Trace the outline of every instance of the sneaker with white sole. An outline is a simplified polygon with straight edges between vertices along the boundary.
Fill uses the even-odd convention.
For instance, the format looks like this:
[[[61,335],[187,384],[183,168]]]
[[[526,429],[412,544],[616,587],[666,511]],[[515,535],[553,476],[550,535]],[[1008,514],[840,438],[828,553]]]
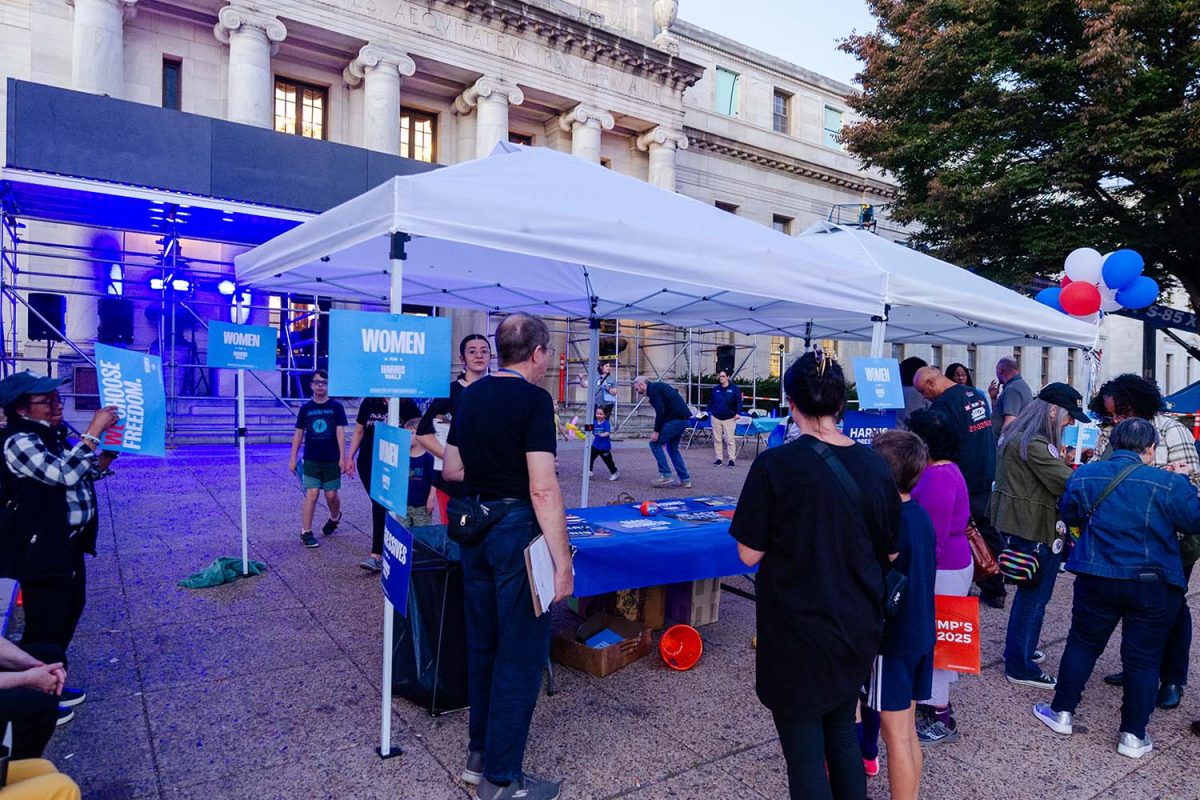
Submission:
[[[618,471],[611,473],[608,479],[610,481],[616,481],[620,479],[620,471]]]
[[[59,697],[59,706],[73,707],[85,701],[87,696],[84,690],[76,688],[64,687]]]
[[[476,800],[557,800],[560,792],[559,784],[532,778],[528,776],[524,776],[504,787],[494,785],[484,777],[476,790]]]
[[[669,474],[664,476],[660,476],[652,481],[651,482],[651,486],[658,487],[664,487],[672,484],[674,480]]]
[[[1118,740],[1117,751],[1120,754],[1132,758],[1137,759],[1152,751],[1153,745],[1148,732],[1144,738],[1139,738],[1134,734],[1126,732],[1121,732]]]
[[[1056,733],[1063,735],[1071,735],[1073,731],[1073,716],[1071,712],[1055,712],[1049,703],[1038,703],[1033,708],[1033,713],[1035,717]]]
[[[59,704],[57,714],[56,726],[60,726],[70,722],[74,719],[75,713],[73,708]]]
[[[372,555],[370,555],[359,562],[359,566],[364,569],[373,572],[380,572],[382,568],[382,564],[381,559]]]
[[[320,546],[320,544],[311,530],[302,532],[301,537],[300,536],[303,545],[308,548],[316,548]]]
[[[714,467],[715,466],[722,466],[723,462],[724,461],[720,458],[716,458],[713,462]]]
[[[732,468],[736,466],[736,462],[731,459],[727,462],[726,466]]]
[[[460,776],[464,783],[474,786],[479,786],[483,780],[484,758],[483,753],[479,752],[469,751],[465,766]]]
[[[323,536],[328,536],[334,533],[340,523],[340,515],[338,519],[329,518],[323,526],[322,529]]]
[[[1043,671],[1036,677],[1024,679],[1015,678],[1006,674],[1005,677],[1010,683],[1036,688],[1055,689],[1057,681],[1054,677]]]
[[[692,488],[692,483],[690,479],[686,479],[684,480],[680,480],[678,484],[679,488],[688,488],[688,489]]]
[[[1043,663],[1045,659],[1045,653],[1039,650],[1035,650],[1031,658],[1032,663],[1036,665]]]

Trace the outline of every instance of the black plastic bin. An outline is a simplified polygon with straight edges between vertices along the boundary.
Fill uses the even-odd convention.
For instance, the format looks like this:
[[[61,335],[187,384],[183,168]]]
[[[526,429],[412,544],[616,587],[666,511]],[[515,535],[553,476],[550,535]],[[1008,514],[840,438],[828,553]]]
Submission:
[[[463,579],[460,561],[450,559],[418,539],[414,541],[413,568],[410,583],[407,619],[398,613],[395,618],[392,681],[395,694],[425,708],[434,716],[468,707],[467,660]]]

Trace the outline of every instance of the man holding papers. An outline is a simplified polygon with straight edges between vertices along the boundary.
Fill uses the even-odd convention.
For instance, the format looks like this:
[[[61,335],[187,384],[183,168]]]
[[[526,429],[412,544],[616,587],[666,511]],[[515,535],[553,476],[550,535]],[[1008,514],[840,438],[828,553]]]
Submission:
[[[495,334],[500,370],[469,385],[460,395],[445,447],[443,478],[463,482],[463,491],[449,504],[450,527],[459,531],[465,590],[470,711],[468,757],[462,780],[476,785],[479,800],[553,800],[559,796],[558,784],[525,776],[522,767],[528,733],[549,652],[550,615],[535,613],[525,557],[526,547],[541,533],[553,564],[553,598],[558,601],[573,593],[573,578],[563,502],[555,471],[556,434],[552,396],[539,385],[552,358],[547,327],[540,319],[516,313],[500,324]]]

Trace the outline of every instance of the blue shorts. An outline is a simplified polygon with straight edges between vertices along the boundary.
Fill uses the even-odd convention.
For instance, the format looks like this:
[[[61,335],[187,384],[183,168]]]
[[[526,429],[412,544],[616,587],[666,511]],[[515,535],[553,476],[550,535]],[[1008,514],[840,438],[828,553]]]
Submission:
[[[908,710],[913,702],[928,700],[932,694],[933,654],[931,652],[913,656],[878,656],[873,664],[871,677],[866,689],[868,705],[874,710],[891,712]]]

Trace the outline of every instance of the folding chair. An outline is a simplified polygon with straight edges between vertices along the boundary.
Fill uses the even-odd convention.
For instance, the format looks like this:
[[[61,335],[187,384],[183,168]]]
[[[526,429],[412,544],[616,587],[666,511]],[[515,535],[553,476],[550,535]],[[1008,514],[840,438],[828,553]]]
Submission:
[[[706,415],[702,418],[694,416],[689,420],[688,426],[685,430],[684,434],[686,441],[683,446],[685,450],[689,449],[693,441],[697,435],[706,436],[711,439],[712,435],[712,431],[711,418]]]

